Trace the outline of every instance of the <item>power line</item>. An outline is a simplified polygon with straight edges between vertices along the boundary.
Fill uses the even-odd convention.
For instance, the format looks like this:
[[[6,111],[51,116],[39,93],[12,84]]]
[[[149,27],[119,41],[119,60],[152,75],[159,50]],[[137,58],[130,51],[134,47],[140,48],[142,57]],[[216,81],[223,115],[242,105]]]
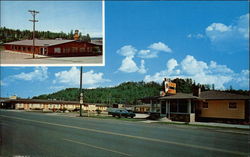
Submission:
[[[39,21],[35,19],[36,14],[40,13],[39,12],[35,10],[28,10],[28,12],[30,12],[32,14],[33,18],[33,20],[28,20],[32,22],[33,22],[33,58],[35,58],[35,22],[37,22]]]

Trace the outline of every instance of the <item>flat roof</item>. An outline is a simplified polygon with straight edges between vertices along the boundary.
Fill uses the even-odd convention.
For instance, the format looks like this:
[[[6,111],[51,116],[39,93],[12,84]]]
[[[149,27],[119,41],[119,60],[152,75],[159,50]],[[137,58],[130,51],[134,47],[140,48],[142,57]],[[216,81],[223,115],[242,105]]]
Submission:
[[[181,93],[177,93],[173,95],[169,95],[158,98],[161,100],[174,99],[196,99],[200,98],[192,95],[194,94]]]
[[[35,46],[51,46],[55,45],[62,44],[75,41],[76,40],[65,40],[59,39],[49,40],[45,40],[35,39]],[[4,44],[9,45],[21,45],[32,46],[33,44],[33,40],[20,40],[22,41],[17,41],[6,43]]]
[[[0,100],[0,102],[9,103],[37,103],[52,104],[71,104],[80,105],[80,102],[78,101],[68,101],[56,100],[52,100],[36,99],[11,99],[8,98]],[[92,105],[101,106],[99,107],[103,106],[103,107],[107,106],[106,104],[96,103],[90,103],[84,102],[84,105]]]

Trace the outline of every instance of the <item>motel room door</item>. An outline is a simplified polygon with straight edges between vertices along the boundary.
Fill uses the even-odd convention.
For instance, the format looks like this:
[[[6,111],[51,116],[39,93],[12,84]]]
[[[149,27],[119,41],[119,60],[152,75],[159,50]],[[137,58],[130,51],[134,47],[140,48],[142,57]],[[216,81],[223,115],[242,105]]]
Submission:
[[[47,48],[40,48],[40,54],[43,55],[47,55]]]

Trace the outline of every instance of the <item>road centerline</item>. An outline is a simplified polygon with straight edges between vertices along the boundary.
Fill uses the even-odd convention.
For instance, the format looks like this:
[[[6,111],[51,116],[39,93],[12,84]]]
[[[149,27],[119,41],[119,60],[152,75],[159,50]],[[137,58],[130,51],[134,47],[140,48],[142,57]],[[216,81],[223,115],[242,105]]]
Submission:
[[[0,117],[4,117],[7,118],[20,120],[32,122],[43,124],[58,126],[63,127],[70,128],[87,131],[92,132],[94,132],[104,134],[119,136],[131,138],[136,139],[153,142],[168,144],[180,146],[187,147],[191,148],[200,149],[211,151],[215,151],[219,152],[232,154],[246,156],[250,154],[242,152],[228,150],[217,148],[210,147],[197,145],[189,144],[182,143],[178,142],[171,141],[158,139],[146,137],[140,136],[131,135],[119,133],[108,131],[93,129],[80,127],[69,125],[54,123],[43,121],[33,120],[17,117],[2,115],[0,115]]]
[[[110,152],[120,154],[126,156],[132,156],[132,155],[118,151],[102,147],[93,145],[83,142],[81,142],[69,139],[62,139],[62,140],[78,144],[83,145],[94,148],[107,151]]]

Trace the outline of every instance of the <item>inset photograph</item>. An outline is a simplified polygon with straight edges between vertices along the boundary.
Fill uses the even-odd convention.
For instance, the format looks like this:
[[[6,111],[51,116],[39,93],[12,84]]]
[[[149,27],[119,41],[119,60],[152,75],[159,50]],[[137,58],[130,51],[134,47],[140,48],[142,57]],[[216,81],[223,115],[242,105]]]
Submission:
[[[1,20],[0,35],[1,65],[12,66],[25,65],[29,66],[40,65],[52,66],[73,65],[91,66],[95,65],[100,66],[104,65],[103,37],[104,35],[103,30],[103,1],[97,1],[92,2],[84,1],[43,1],[3,1],[1,5]]]

